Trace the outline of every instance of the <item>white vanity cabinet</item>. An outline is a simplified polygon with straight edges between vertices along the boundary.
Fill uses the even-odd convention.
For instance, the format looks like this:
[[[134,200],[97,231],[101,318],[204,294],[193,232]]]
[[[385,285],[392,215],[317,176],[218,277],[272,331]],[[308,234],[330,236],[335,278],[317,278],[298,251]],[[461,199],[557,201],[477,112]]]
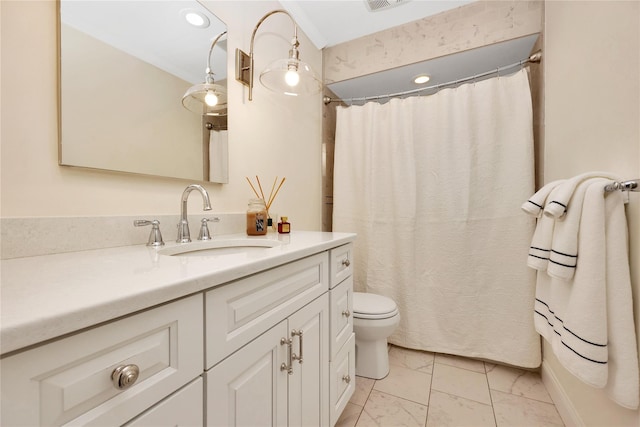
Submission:
[[[207,426],[249,425],[254,426],[326,426],[329,422],[329,299],[328,295],[329,273],[328,256],[325,252],[210,290],[206,295],[207,359],[209,369],[206,374],[207,388]]]
[[[128,317],[4,358],[0,362],[2,377],[2,426],[96,425],[122,425],[201,375],[203,363],[203,351],[202,294],[189,297]],[[188,417],[189,408],[182,408],[178,418]]]
[[[90,252],[57,256],[39,279],[30,270],[23,281],[24,264],[42,262],[35,258],[8,263],[14,270],[9,290],[15,295],[26,295],[25,284],[42,293],[49,281],[62,286],[63,292],[80,294],[68,312],[48,316],[49,324],[37,323],[46,316],[20,316],[25,320],[10,328],[4,323],[2,333],[15,338],[0,360],[1,388],[0,426],[110,425],[141,426],[334,426],[355,388],[352,301],[351,256],[353,235],[300,232],[287,246],[247,260],[241,255],[182,259],[160,258],[145,247],[98,252],[95,256],[109,257],[110,267],[122,277],[120,283],[107,273],[108,299],[83,298],[92,292],[86,282],[69,276],[69,270],[59,267],[59,257],[71,263],[94,256]],[[45,335],[48,341],[34,339],[20,346],[14,341],[29,334]],[[129,297],[138,301],[162,293],[152,304],[133,307]],[[76,328],[75,333],[61,332],[57,321]],[[103,320],[90,322],[93,310],[99,310]],[[106,289],[97,277],[94,289]],[[14,296],[14,300],[2,304],[26,304]],[[14,309],[10,321],[25,311]],[[148,270],[140,267],[145,261],[153,263]],[[126,276],[129,271],[140,272],[137,276]],[[55,299],[55,293],[49,293],[45,300]]]
[[[355,390],[355,338],[353,332],[353,284],[351,274],[352,245],[349,244],[212,290],[206,293],[207,365],[207,426],[334,426]]]

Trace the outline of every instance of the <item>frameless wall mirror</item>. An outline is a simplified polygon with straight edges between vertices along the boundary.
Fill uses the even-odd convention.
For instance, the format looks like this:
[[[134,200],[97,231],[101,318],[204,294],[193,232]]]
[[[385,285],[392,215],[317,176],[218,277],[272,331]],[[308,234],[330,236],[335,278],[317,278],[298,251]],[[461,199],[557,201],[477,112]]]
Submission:
[[[60,128],[59,161],[61,165],[74,166],[203,181],[228,182],[227,135],[227,105],[210,115],[194,113],[183,106],[182,99],[189,87],[204,82],[210,63],[216,84],[226,90],[227,74],[226,36],[216,39],[226,28],[225,24],[197,1],[184,0],[139,1],[59,0]]]

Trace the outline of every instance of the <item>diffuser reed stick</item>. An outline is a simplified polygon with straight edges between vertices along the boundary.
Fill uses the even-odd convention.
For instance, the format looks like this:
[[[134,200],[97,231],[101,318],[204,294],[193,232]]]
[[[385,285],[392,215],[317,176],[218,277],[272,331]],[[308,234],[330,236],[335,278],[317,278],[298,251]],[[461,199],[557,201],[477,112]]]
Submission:
[[[260,193],[256,189],[249,178],[250,177],[246,177],[246,179],[257,198],[262,199],[265,203],[267,215],[270,219],[269,210],[277,195],[280,189],[284,183],[287,177],[283,177],[276,189],[276,186],[278,179],[277,175],[272,186],[271,191],[269,194],[269,199],[265,198],[262,186],[258,175],[256,175],[256,179]],[[273,225],[275,228],[275,223]]]
[[[276,196],[280,189],[284,183],[286,179],[286,177],[284,177],[280,183],[272,197],[271,195],[267,206],[267,211],[275,199]]]
[[[254,192],[257,198],[261,198],[260,197],[257,192],[253,185],[252,184],[249,178],[247,177],[246,176],[247,181]]]
[[[259,179],[258,175],[256,175],[256,179],[260,190],[261,197],[265,203],[266,205],[266,199],[265,199],[263,190]],[[267,209],[268,211],[268,206]]]
[[[275,186],[277,182],[278,177],[276,176],[275,180],[274,178],[274,184],[273,182],[272,188],[270,192],[269,201],[268,199],[267,205],[270,205],[272,201],[272,197]]]

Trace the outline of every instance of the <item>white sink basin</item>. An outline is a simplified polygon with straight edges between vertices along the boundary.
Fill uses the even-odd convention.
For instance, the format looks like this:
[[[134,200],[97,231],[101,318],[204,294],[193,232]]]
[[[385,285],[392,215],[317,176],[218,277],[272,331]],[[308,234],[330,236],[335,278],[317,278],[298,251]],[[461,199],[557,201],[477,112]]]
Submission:
[[[205,256],[229,254],[237,254],[261,251],[281,245],[280,241],[266,239],[237,238],[233,239],[225,239],[193,242],[164,248],[158,250],[158,254],[170,256]]]

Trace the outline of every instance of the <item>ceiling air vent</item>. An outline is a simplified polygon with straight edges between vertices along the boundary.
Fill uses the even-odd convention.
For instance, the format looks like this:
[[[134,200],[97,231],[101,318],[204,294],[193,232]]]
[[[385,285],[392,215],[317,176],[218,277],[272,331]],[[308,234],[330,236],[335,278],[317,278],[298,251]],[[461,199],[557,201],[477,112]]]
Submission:
[[[383,10],[405,3],[411,0],[364,0],[367,7],[371,12]]]

